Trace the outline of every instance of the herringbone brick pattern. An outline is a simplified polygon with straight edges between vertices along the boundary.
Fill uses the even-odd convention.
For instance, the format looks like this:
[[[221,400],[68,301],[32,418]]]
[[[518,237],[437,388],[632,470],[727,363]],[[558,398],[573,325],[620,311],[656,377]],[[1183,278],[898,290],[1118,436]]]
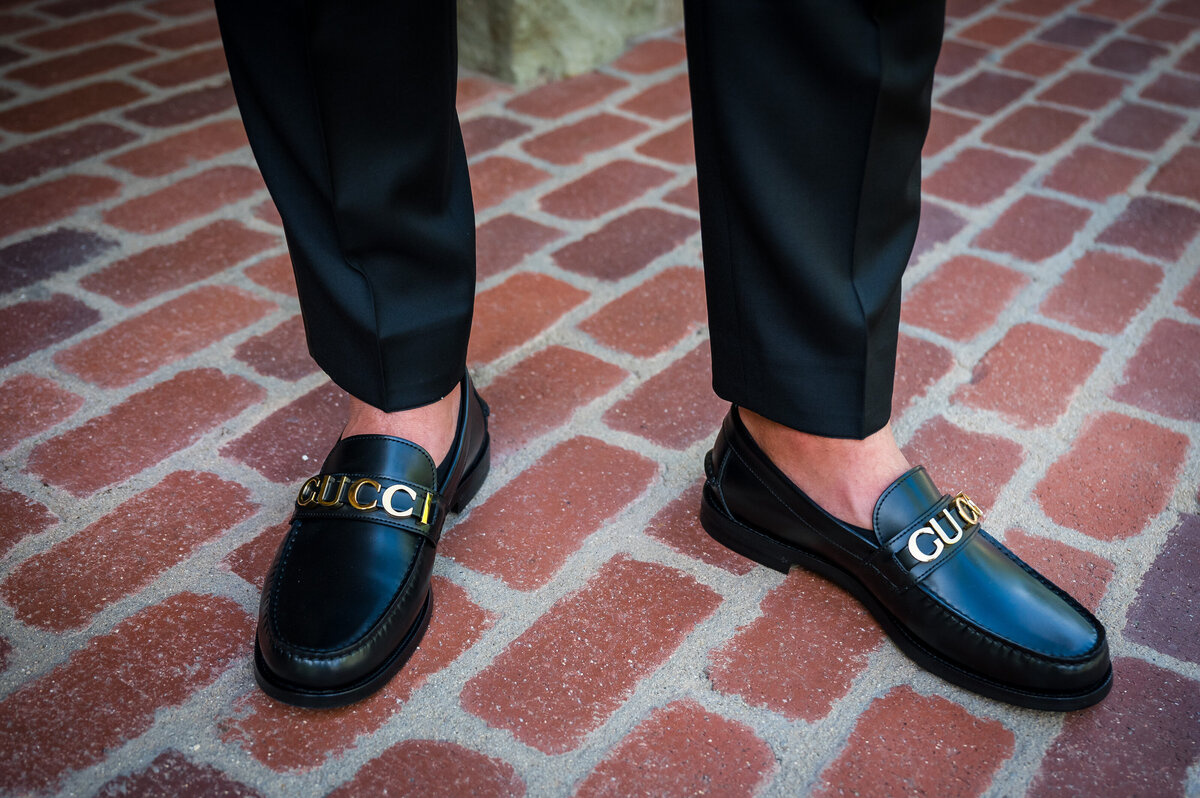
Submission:
[[[0,598],[0,789],[10,794],[527,795],[1200,795],[1200,55],[1200,5],[1193,0],[951,0],[925,168],[926,208],[906,287],[895,411],[900,441],[947,488],[964,488],[988,507],[992,532],[1098,612],[1111,634],[1117,687],[1100,707],[1066,716],[1011,709],[950,687],[910,664],[845,593],[800,570],[784,578],[712,544],[695,521],[701,460],[725,408],[711,395],[684,47],[678,30],[660,33],[596,72],[519,93],[481,77],[463,76],[459,96],[480,225],[478,306],[469,360],[495,412],[496,465],[476,505],[448,529],[435,571],[436,615],[419,653],[383,693],[344,711],[298,711],[271,702],[254,688],[249,659],[259,587],[300,479],[312,473],[339,432],[344,398],[307,359],[281,229],[238,123],[209,0],[5,0],[0,10]]]

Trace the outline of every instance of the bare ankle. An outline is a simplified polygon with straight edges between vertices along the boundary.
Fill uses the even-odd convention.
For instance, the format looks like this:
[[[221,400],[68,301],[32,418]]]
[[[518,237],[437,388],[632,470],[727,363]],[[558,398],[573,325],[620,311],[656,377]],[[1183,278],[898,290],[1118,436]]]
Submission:
[[[409,440],[425,449],[436,463],[441,463],[453,445],[460,403],[460,390],[457,385],[451,392],[437,402],[408,410],[387,413],[351,396],[347,423],[341,434],[342,438],[364,434],[382,434]]]

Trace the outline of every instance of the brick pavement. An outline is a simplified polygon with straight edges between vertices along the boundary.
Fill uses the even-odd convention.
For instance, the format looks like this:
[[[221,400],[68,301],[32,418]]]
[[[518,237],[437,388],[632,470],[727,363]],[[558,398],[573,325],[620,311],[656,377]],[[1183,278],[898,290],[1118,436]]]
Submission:
[[[984,499],[997,535],[1096,610],[1110,631],[1118,681],[1105,704],[1067,717],[1013,709],[949,687],[907,662],[845,593],[802,571],[783,578],[711,543],[695,521],[701,458],[724,408],[710,396],[694,173],[681,35],[667,30],[597,72],[520,93],[474,75],[459,82],[479,223],[479,301],[469,359],[495,411],[496,466],[474,508],[448,528],[436,571],[437,612],[420,651],[383,693],[344,711],[296,711],[271,702],[254,689],[248,657],[258,590],[300,477],[311,472],[337,435],[342,398],[306,357],[281,231],[237,120],[208,0],[8,0],[0,4],[0,331],[0,788],[12,794],[249,794],[590,795],[679,794],[1200,795],[1200,276],[1200,6],[1193,0],[953,0],[936,87],[921,236],[906,281],[895,426],[903,445],[943,483]]]

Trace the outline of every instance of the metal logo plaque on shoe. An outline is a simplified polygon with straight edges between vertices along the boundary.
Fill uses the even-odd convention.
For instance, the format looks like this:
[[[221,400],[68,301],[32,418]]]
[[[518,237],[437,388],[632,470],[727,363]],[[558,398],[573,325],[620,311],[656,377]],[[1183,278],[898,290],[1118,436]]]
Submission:
[[[377,523],[385,523],[415,532],[436,542],[437,537],[430,530],[430,519],[436,516],[437,496],[421,486],[389,478],[383,475],[341,474],[322,474],[310,478],[302,484],[296,500],[296,518],[336,517],[349,518],[366,518]]]

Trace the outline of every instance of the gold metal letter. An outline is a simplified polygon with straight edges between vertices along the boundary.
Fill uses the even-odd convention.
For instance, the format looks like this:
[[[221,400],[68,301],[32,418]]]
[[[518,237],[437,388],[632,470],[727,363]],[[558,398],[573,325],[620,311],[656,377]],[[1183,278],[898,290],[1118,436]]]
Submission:
[[[944,549],[944,546],[937,532],[927,527],[921,527],[912,533],[908,541],[908,549],[911,555],[920,562],[930,562],[938,558]],[[922,535],[928,535],[934,538],[935,548],[932,554],[926,554],[921,550],[917,544],[917,538]]]
[[[383,488],[377,481],[369,478],[362,478],[352,484],[348,494],[348,502],[354,509],[362,511],[368,511],[378,507],[378,499],[373,499],[370,504],[362,504],[358,498],[358,491],[365,485],[372,485],[377,492]]]
[[[935,519],[931,518],[929,522],[930,526],[936,530],[937,534],[945,544],[950,545],[958,542],[962,537],[963,531],[950,515],[948,509],[944,509],[942,512],[954,527],[956,530],[956,535],[952,538],[948,536],[940,526]]]
[[[405,485],[399,484],[391,486],[384,491],[381,498],[381,502],[384,510],[390,515],[400,518],[411,516],[414,510],[415,504],[417,498],[416,493],[413,489]],[[397,490],[405,493],[409,496],[413,503],[407,510],[401,511],[396,510],[391,502]]]
[[[312,477],[305,481],[301,488],[297,497],[296,504],[299,506],[308,506],[315,503],[317,490],[321,480],[317,477]]]
[[[327,498],[328,494],[328,489],[331,479],[331,475],[326,475],[321,483],[319,492],[316,500],[319,505],[327,507],[336,507],[342,504],[342,493],[346,485],[349,481],[349,477],[343,476],[339,479],[334,495],[332,499]]]
[[[972,500],[967,497],[965,493],[959,492],[954,499],[954,503],[961,517],[969,524],[974,524],[979,522],[982,517],[982,511]]]
[[[432,497],[432,493],[427,493],[422,513],[421,520],[421,524],[428,524],[429,520],[429,515]]]

